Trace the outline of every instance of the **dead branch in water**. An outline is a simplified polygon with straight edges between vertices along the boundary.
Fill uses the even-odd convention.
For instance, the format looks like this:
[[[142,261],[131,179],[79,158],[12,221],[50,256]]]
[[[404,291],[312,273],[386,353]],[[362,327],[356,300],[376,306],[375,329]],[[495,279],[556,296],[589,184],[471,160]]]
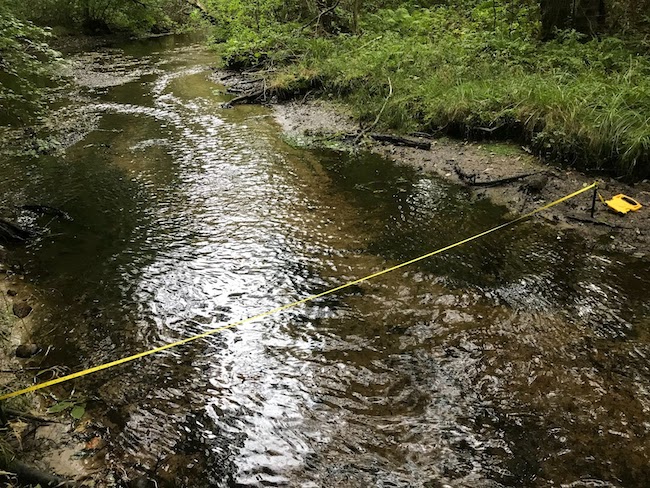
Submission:
[[[23,228],[8,220],[0,218],[0,241],[16,243],[23,243],[34,236],[34,232]]]

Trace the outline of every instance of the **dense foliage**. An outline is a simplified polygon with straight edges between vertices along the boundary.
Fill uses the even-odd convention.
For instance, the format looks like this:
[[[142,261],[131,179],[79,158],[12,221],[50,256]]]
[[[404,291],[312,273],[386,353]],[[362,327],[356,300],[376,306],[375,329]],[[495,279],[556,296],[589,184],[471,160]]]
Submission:
[[[17,15],[27,18],[40,25],[63,27],[68,28],[72,32],[82,32],[87,34],[123,32],[136,33],[163,32],[171,30],[183,20],[189,7],[187,0],[40,0],[33,2],[23,2],[16,0],[6,0],[13,5],[13,10]]]
[[[49,75],[48,68],[49,64],[57,55],[56,51],[51,50],[46,42],[49,33],[45,30],[28,21],[19,19],[4,6],[0,6],[0,104],[2,111],[0,118],[0,123],[17,123],[29,120],[30,116],[38,112],[42,99],[42,89]]]
[[[263,66],[270,69],[270,84],[279,92],[305,92],[316,87],[350,101],[362,120],[373,121],[383,105],[381,124],[404,131],[450,132],[461,136],[510,138],[523,142],[547,159],[593,169],[608,169],[620,174],[648,174],[650,170],[650,44],[643,34],[648,29],[648,18],[638,13],[641,2],[609,3],[609,17],[600,18],[598,9],[591,12],[599,24],[591,24],[593,32],[557,29],[572,23],[585,24],[576,11],[557,25],[550,40],[545,38],[543,5],[534,1],[420,2],[382,2],[358,4],[354,1],[303,3],[292,12],[286,4],[269,0],[259,2],[258,18],[250,13],[254,5],[233,0],[210,0],[208,4],[215,14],[215,39],[228,67]],[[587,14],[586,2],[577,2]],[[386,100],[391,85],[393,95]],[[333,16],[325,24],[325,15]]]

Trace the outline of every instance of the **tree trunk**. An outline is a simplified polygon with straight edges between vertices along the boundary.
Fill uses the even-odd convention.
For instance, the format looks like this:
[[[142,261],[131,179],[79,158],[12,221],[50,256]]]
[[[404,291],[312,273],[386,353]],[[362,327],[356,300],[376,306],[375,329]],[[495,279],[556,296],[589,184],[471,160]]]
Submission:
[[[362,0],[354,0],[352,5],[353,11],[353,33],[355,34],[359,34],[359,18],[361,7]]]
[[[579,32],[592,36],[596,35],[604,25],[606,18],[605,0],[540,0],[540,6],[542,26],[542,30],[541,35],[543,40],[548,40],[554,37],[555,30],[572,28]]]
[[[575,0],[574,27],[578,32],[594,36],[601,32],[605,24],[606,17],[605,0]]]
[[[543,40],[548,40],[554,37],[555,29],[565,29],[569,27],[571,22],[573,2],[570,0],[540,0],[540,4],[542,31],[541,34]]]

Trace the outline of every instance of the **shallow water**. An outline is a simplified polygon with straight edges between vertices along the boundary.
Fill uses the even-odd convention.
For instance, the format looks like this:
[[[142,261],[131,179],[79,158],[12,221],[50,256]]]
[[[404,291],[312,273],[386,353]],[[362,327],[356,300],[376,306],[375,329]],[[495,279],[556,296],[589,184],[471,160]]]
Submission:
[[[76,382],[74,394],[90,400],[91,412],[109,425],[112,453],[124,463],[155,474],[162,486],[550,486],[646,486],[650,475],[649,262],[589,250],[577,235],[533,222],[504,231],[330,297]],[[297,149],[286,143],[268,108],[244,106],[223,110],[223,88],[209,80],[213,54],[176,36],[138,42],[73,57],[70,71],[82,86],[60,113],[61,120],[85,120],[88,131],[60,157],[0,158],[3,205],[38,203],[64,209],[73,220],[44,220],[50,233],[14,256],[41,292],[45,306],[38,317],[41,342],[55,346],[47,361],[78,370],[238,320],[363,276],[490,228],[507,218],[505,210],[445,182],[371,155]]]

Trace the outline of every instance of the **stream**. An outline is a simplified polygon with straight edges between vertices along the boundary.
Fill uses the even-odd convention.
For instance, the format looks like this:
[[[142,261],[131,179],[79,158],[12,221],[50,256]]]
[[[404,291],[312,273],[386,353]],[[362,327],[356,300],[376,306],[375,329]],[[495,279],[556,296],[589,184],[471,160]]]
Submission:
[[[125,464],[153,474],[161,486],[441,487],[562,486],[572,487],[647,486],[650,475],[650,267],[647,260],[593,250],[574,232],[531,221],[319,300],[59,387],[87,401],[89,413],[108,427],[110,451]],[[509,218],[506,209],[442,180],[371,154],[293,147],[284,138],[270,108],[258,106],[221,107],[231,97],[210,78],[216,54],[178,35],[123,44],[71,56],[68,69],[80,85],[58,111],[61,123],[83,121],[85,129],[60,156],[0,156],[1,205],[44,204],[65,210],[72,220],[45,218],[48,233],[12,255],[39,291],[38,341],[53,346],[46,363],[80,370],[240,320],[407,260],[497,225]]]

